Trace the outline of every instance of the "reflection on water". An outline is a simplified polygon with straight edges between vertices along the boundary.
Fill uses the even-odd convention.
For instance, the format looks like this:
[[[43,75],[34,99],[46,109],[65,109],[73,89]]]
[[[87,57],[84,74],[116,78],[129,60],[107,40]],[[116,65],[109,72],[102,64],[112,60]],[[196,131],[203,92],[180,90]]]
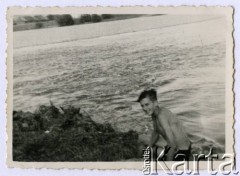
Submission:
[[[140,107],[135,101],[142,90],[147,87],[153,87],[157,89],[160,106],[166,107],[178,115],[177,117],[181,119],[192,140],[201,144],[214,142],[218,146],[220,151],[224,151],[225,137],[224,121],[225,107],[224,97],[225,93],[224,78],[225,42],[223,25],[224,19],[216,19],[211,21],[177,26],[170,28],[162,28],[123,34],[83,40],[38,47],[17,49],[14,50],[14,110],[32,111],[42,104],[48,104],[50,99],[57,105],[68,103],[82,107],[98,122],[109,122],[121,131],[136,130],[142,133],[147,126],[151,126],[151,118],[145,116]]]

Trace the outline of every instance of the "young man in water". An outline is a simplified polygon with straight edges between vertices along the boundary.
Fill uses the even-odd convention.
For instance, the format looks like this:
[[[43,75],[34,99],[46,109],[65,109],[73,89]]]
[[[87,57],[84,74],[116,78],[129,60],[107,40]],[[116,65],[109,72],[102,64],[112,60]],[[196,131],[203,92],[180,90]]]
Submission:
[[[178,120],[174,114],[169,110],[165,108],[161,107],[159,107],[157,99],[157,94],[156,90],[152,89],[148,90],[146,90],[141,93],[137,101],[138,102],[140,103],[142,108],[146,114],[152,117],[153,125],[154,130],[153,131],[151,138],[148,145],[151,147],[155,147],[155,145],[158,140],[160,135],[166,140],[167,144],[168,145],[164,148],[168,148],[168,149],[165,156],[167,161],[175,161],[188,160],[191,148],[191,144],[189,139],[183,128],[182,124]],[[178,154],[182,154],[183,155],[178,155]]]

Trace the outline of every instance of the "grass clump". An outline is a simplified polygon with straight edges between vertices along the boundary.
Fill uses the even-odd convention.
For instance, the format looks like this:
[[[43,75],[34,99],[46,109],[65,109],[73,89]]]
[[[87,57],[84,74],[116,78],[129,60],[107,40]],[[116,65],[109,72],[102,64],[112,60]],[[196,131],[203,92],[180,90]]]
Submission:
[[[93,121],[90,116],[85,113],[81,113],[80,108],[71,107],[59,109],[52,104],[49,106],[40,106],[38,110],[33,113],[20,111],[13,111],[13,160],[16,161],[115,161],[131,159],[138,157],[138,148],[137,143],[138,135],[135,131],[130,131],[125,133],[119,132],[112,128],[110,124],[100,124]]]

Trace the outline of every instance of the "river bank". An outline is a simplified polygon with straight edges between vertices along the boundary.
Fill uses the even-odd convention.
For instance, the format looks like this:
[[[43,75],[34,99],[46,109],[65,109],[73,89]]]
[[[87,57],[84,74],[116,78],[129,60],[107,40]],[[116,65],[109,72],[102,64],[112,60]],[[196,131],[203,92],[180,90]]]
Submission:
[[[89,115],[80,110],[80,108],[70,107],[60,110],[52,104],[49,106],[41,106],[33,113],[29,112],[15,111],[13,113],[13,160],[16,161],[116,161],[133,159],[138,157],[138,147],[137,143],[138,135],[135,131],[122,132],[118,132],[109,124],[100,124],[93,121]]]

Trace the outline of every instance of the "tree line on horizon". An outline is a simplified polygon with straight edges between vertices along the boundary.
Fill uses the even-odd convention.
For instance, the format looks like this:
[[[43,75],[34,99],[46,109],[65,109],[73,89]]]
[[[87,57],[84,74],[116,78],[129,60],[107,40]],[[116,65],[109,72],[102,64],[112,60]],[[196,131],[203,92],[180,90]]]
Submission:
[[[104,14],[100,15],[96,14],[83,14],[78,17],[80,18],[74,18],[69,14],[64,14],[62,15],[47,15],[48,20],[56,20],[58,22],[59,26],[67,26],[76,24],[93,23],[100,22],[104,19],[109,19],[114,17],[113,15],[109,14]]]
[[[75,24],[94,23],[101,22],[102,20],[109,19],[114,17],[114,15],[110,14],[100,14],[102,15],[96,14],[83,14],[81,15],[77,18],[73,18],[72,15],[68,14],[50,14],[46,16],[42,15],[26,16],[19,16],[14,19],[13,22],[14,25],[17,25],[19,21],[23,23],[36,23],[36,28],[41,28],[43,27],[43,23],[49,21],[55,21],[57,22],[59,26],[70,26]]]

